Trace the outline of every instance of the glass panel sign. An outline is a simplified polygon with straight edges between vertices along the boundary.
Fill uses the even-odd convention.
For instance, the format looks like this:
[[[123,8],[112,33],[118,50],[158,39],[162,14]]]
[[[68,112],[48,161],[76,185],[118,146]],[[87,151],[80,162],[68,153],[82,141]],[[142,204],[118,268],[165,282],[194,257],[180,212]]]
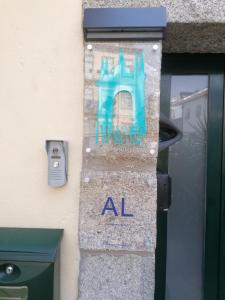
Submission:
[[[100,43],[96,42],[91,44],[86,44],[85,57],[85,73],[84,116],[84,152],[90,156],[90,152],[94,152],[95,156],[105,156],[107,151],[108,158],[111,155],[118,157],[122,152],[140,158],[149,159],[150,148],[153,155],[157,156],[158,131],[158,105],[160,76],[161,54],[160,43],[126,43],[122,42],[106,43]]]

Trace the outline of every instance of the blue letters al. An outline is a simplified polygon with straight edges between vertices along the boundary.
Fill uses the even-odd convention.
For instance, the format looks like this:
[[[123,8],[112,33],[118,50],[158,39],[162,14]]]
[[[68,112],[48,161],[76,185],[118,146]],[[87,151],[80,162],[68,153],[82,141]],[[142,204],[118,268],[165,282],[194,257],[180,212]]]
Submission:
[[[125,211],[125,200],[126,199],[122,198],[121,209],[122,210],[121,215],[124,217],[133,217],[133,214],[126,214]]]
[[[101,215],[104,215],[106,211],[113,211],[115,216],[118,216],[117,210],[116,209],[112,198],[110,197],[109,196],[102,211]]]

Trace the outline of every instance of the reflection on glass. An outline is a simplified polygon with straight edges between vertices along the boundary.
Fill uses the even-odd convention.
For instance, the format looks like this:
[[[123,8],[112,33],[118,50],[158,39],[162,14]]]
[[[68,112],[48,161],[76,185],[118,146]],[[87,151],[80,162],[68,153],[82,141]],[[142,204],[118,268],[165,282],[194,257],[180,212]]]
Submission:
[[[178,128],[183,132],[183,139],[169,149],[169,173],[172,178],[172,205],[168,213],[167,242],[167,268],[166,291],[166,300],[203,300],[203,294],[204,227],[205,211],[206,159],[207,123],[208,75],[184,75],[180,76],[172,76],[171,91],[170,114],[171,119]]]
[[[133,120],[133,115],[132,100],[132,96],[130,93],[122,91],[123,92],[118,93],[115,98],[114,105],[113,125],[115,131],[119,127],[123,134],[127,134],[125,133],[129,132],[129,128],[132,126]]]
[[[84,72],[85,76],[84,97],[84,145],[83,149],[90,148],[97,154],[104,151],[109,148],[116,152],[120,149],[131,149],[136,152],[136,148],[142,148],[144,151],[144,146],[147,142],[147,137],[152,136],[151,142],[156,142],[157,136],[151,130],[152,126],[149,122],[150,108],[149,97],[154,85],[152,70],[155,61],[150,59],[152,54],[151,49],[151,45],[144,43],[105,43],[94,43],[92,51],[85,50],[85,65]]]

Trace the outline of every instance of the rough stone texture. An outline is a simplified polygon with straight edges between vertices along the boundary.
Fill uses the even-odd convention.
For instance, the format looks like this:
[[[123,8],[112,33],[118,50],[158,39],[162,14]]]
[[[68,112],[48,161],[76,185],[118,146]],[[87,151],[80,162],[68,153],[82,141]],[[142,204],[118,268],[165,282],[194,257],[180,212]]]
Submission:
[[[149,43],[97,43],[85,44],[85,56],[84,115],[83,163],[82,168],[80,206],[80,246],[82,254],[80,264],[79,300],[112,300],[116,299],[120,300],[154,300],[154,268],[156,237],[156,200],[157,196],[156,171],[156,166],[158,147],[159,110],[161,61],[161,42]],[[139,145],[130,145],[130,137],[125,137],[125,143],[120,145],[114,144],[111,138],[108,144],[96,144],[96,120],[99,88],[95,85],[99,77],[102,56],[107,58],[112,69],[118,62],[119,47],[124,49],[126,65],[133,71],[134,65],[135,53],[143,52],[145,63],[145,106],[147,133]],[[117,216],[110,210],[103,215],[101,213],[108,197],[112,197],[118,214]],[[123,197],[125,202],[125,213],[133,216],[121,216],[122,212],[121,201]],[[133,1],[140,6],[145,2],[139,1]],[[153,50],[153,45],[158,45],[157,49]]]
[[[214,24],[208,23],[197,24],[173,23],[169,23],[166,30],[165,39],[163,42],[163,52],[172,53],[225,53],[225,24],[221,23]]]
[[[143,0],[130,0],[132,1],[126,0],[117,0],[119,1],[111,0],[84,0],[83,3],[84,8],[93,8],[112,7],[148,7],[149,5],[149,1]]]
[[[167,8],[168,14],[168,22],[191,23],[216,23],[220,22],[224,23],[225,19],[225,9],[224,0],[185,0],[187,1],[179,0],[132,0],[128,1],[120,0],[84,0],[84,8],[92,7],[90,8],[103,7],[152,7],[163,6]]]
[[[155,165],[152,165],[148,173],[134,172],[107,172],[87,171],[83,173],[81,184],[80,223],[80,248],[87,249],[99,250],[104,249],[138,251],[147,251],[154,252],[156,244],[156,196],[157,198]],[[117,217],[113,211],[109,211],[102,215],[101,214],[108,197],[112,197],[118,215]],[[125,213],[129,214],[133,214],[133,217],[127,217],[121,216],[121,200],[124,196],[125,204]]]
[[[81,254],[80,277],[80,281],[78,299],[81,300],[154,300],[154,256],[141,256],[133,254],[127,254],[117,255],[113,253],[110,254],[98,254],[94,255],[86,254]]]
[[[225,53],[225,6],[224,0],[163,0],[154,0],[136,1],[132,0],[128,1],[118,0],[84,0],[84,8],[91,7],[149,7],[162,6],[166,7],[168,15],[168,25],[166,29],[165,38],[163,42],[163,52],[174,53]]]
[[[149,43],[126,43],[91,43],[93,49],[89,50],[85,44],[85,88],[84,111],[84,130],[83,159],[83,168],[89,169],[90,168],[115,168],[119,169],[123,168],[135,170],[140,163],[144,169],[148,161],[156,161],[158,149],[158,129],[159,107],[160,83],[161,59],[161,42]],[[145,104],[147,131],[147,135],[143,139],[139,145],[126,144],[118,145],[114,145],[113,143],[100,145],[96,143],[96,134],[95,130],[96,124],[96,117],[98,101],[98,89],[95,82],[99,79],[99,75],[102,57],[109,57],[113,62],[112,67],[116,66],[118,62],[119,48],[124,48],[125,57],[125,61],[131,64],[131,69],[135,59],[135,55],[137,51],[143,51],[145,63],[145,71],[146,75],[145,86]],[[153,45],[157,45],[158,49],[154,52]],[[150,150],[155,151],[152,155]]]

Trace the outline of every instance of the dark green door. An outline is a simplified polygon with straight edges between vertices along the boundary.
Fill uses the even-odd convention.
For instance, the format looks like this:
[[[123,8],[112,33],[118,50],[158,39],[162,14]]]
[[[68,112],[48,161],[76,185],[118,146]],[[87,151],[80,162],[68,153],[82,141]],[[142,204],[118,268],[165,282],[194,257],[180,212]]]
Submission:
[[[223,145],[223,102],[224,80],[224,64],[222,56],[204,55],[164,55],[162,66],[161,97],[160,109],[183,133],[182,139],[176,144],[159,154],[158,169],[164,172],[168,172],[172,179],[172,204],[168,211],[159,211],[157,216],[158,230],[156,258],[156,300],[222,300],[223,274],[221,266],[223,249],[221,242],[223,233],[221,225],[223,221],[222,202],[223,183],[222,179]]]

